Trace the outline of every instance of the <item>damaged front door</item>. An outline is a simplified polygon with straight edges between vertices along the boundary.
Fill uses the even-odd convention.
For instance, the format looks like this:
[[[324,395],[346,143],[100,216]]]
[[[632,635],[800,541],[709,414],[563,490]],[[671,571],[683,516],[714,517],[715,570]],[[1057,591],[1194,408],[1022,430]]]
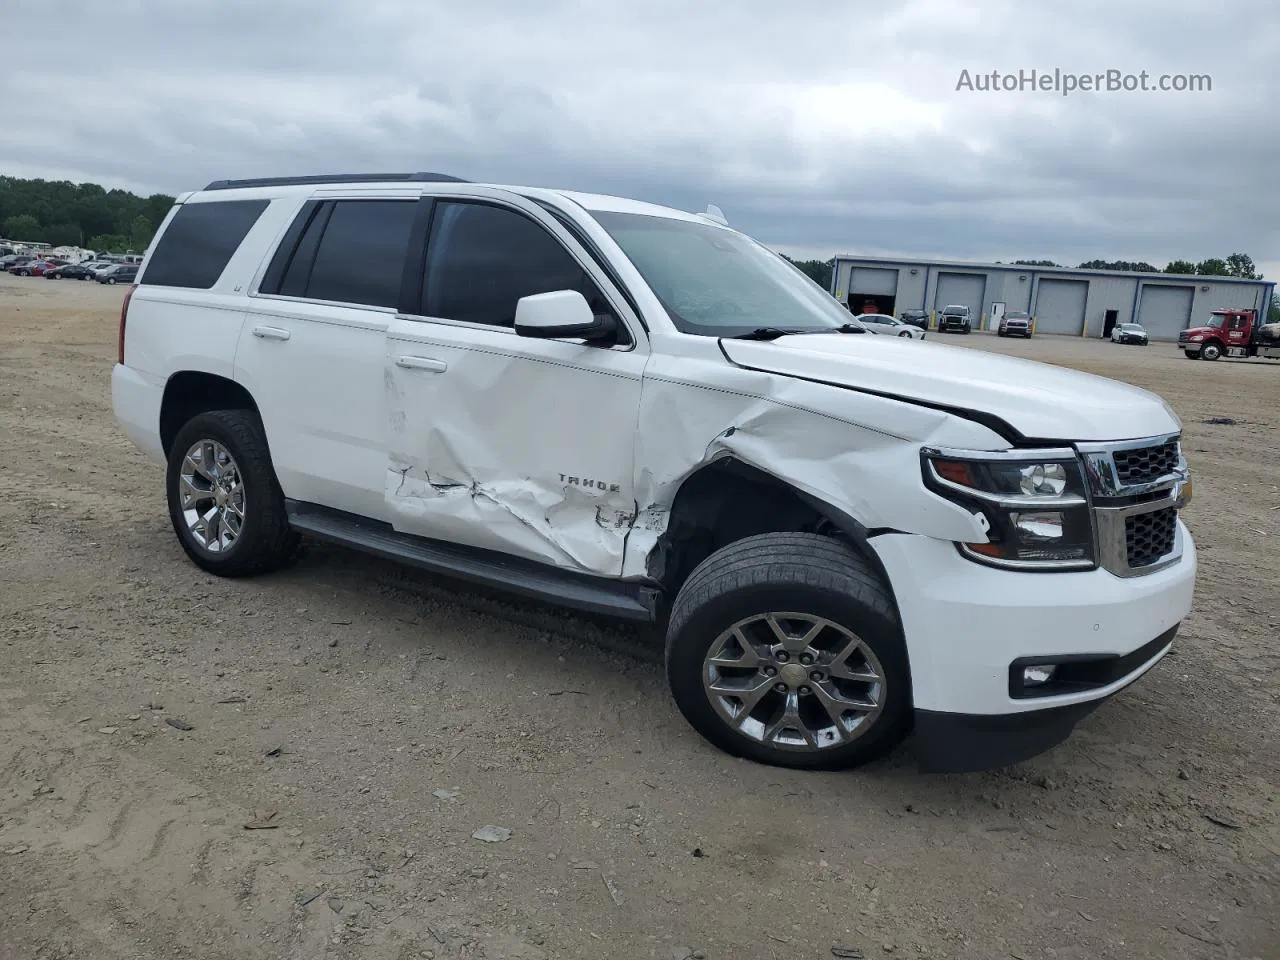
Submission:
[[[385,495],[392,524],[402,532],[499,551],[577,571],[612,576],[621,574],[625,542],[636,513],[633,485],[634,436],[646,353],[602,290],[605,283],[559,224],[531,204],[467,201],[438,200],[432,218],[418,314],[396,317],[387,331],[386,381],[389,418],[389,456]],[[518,336],[512,328],[516,303],[521,297],[564,289],[582,291],[596,312],[611,312],[619,321],[620,342],[599,344]]]

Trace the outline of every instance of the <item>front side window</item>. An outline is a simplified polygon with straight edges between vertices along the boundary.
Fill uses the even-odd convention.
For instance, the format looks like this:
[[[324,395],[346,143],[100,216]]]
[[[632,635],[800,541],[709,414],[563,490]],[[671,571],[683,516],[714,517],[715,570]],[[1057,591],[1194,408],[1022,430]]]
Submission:
[[[644,214],[592,211],[592,215],[621,247],[681,332],[697,335],[727,337],[745,334],[763,327],[799,332],[833,330],[850,323],[849,310],[786,260],[741,233],[708,223]]]
[[[438,203],[432,218],[423,283],[422,311],[424,315],[512,329],[518,300],[526,296],[564,290],[580,291],[597,315],[614,313],[580,263],[541,224],[514,210],[479,202],[448,201]]]

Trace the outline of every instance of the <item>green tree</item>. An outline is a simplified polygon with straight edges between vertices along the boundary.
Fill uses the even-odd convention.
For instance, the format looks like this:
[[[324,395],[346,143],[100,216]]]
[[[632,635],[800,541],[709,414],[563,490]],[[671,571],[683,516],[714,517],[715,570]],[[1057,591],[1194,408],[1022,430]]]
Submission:
[[[1267,322],[1272,323],[1280,322],[1280,293],[1273,293],[1269,305]]]
[[[129,238],[124,236],[107,234],[91,237],[87,245],[88,249],[98,253],[108,252],[115,253],[125,253],[129,248]]]
[[[1170,261],[1164,269],[1163,273],[1190,275],[1196,273],[1196,264],[1190,261],[1178,259]]]
[[[74,227],[80,238],[113,238],[110,245],[98,245],[111,250],[144,249],[173,203],[174,198],[164,194],[154,194],[144,198],[124,190],[108,190],[97,184],[0,176],[0,233],[11,239],[36,240],[53,240],[47,233],[54,229],[58,239],[71,239],[66,226]],[[19,231],[9,230],[12,219],[23,217],[33,218],[18,221]]]
[[[1246,279],[1262,279],[1262,275],[1256,272],[1254,261],[1248,255],[1240,253],[1233,253],[1226,258],[1227,269],[1230,276]]]
[[[22,241],[44,241],[44,233],[39,222],[34,216],[25,213],[12,216],[5,220],[3,226],[4,233],[7,239]]]
[[[1108,261],[1097,259],[1084,262],[1079,265],[1079,269],[1125,272],[1141,272],[1154,273],[1159,272],[1153,265],[1143,261],[1134,262],[1126,261]]]
[[[830,290],[834,259],[824,261],[818,260],[809,260],[799,261],[785,255],[783,257],[792,263],[824,289]]]
[[[44,232],[45,241],[56,246],[77,246],[82,243],[83,235],[79,226],[71,223],[63,223],[47,227]]]
[[[141,214],[134,218],[130,226],[129,237],[130,246],[135,252],[140,252],[146,249],[154,233],[154,228],[149,220]]]
[[[1229,265],[1225,260],[1218,258],[1211,258],[1202,261],[1197,264],[1194,272],[1199,275],[1206,276],[1231,276]]]
[[[1043,267],[1061,267],[1062,265],[1050,260],[1042,260],[1020,259],[1012,262],[1017,265],[1021,265]]]

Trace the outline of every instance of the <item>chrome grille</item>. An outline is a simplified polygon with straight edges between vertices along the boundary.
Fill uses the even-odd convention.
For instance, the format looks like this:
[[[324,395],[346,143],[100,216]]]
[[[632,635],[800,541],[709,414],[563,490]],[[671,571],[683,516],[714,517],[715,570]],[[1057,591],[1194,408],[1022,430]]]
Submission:
[[[1177,466],[1179,458],[1178,441],[1174,439],[1158,445],[1125,450],[1115,451],[1112,455],[1116,470],[1116,478],[1122,486],[1150,483],[1171,474]]]
[[[1130,577],[1153,573],[1177,561],[1182,555],[1177,522],[1182,486],[1189,477],[1177,434],[1142,440],[1079,444],[1091,492],[1100,566],[1119,577]]]
[[[1154,511],[1130,516],[1125,519],[1125,536],[1127,561],[1130,568],[1142,568],[1155,563],[1173,551],[1175,544],[1177,512],[1172,506]]]

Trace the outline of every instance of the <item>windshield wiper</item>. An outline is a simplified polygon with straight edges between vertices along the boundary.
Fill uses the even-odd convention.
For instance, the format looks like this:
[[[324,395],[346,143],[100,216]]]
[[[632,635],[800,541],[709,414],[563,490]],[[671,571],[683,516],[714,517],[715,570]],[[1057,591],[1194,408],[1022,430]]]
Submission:
[[[731,339],[754,340],[770,341],[785,336],[805,333],[810,331],[772,327],[759,327],[749,332],[732,336]]]
[[[861,334],[869,332],[866,328],[858,324],[852,323],[845,323],[836,327],[813,329],[787,329],[775,327],[760,327],[749,332],[733,336],[729,339],[756,340],[771,341],[783,336],[836,333],[849,334]]]

